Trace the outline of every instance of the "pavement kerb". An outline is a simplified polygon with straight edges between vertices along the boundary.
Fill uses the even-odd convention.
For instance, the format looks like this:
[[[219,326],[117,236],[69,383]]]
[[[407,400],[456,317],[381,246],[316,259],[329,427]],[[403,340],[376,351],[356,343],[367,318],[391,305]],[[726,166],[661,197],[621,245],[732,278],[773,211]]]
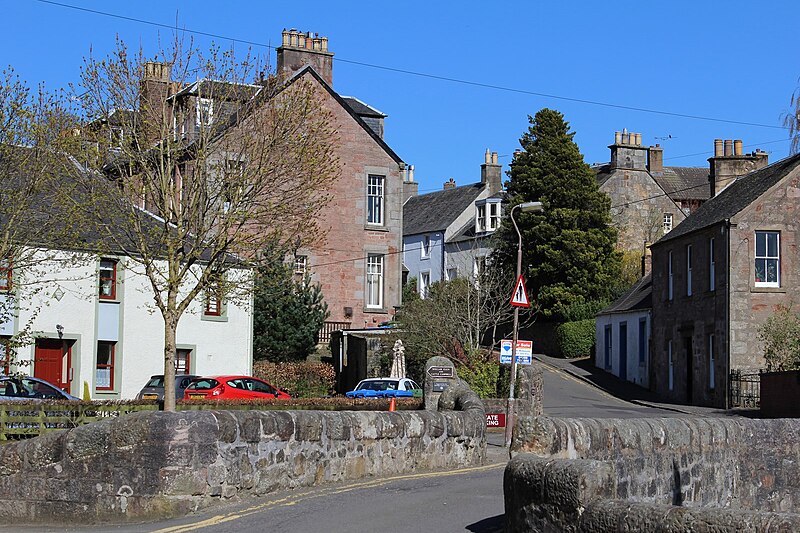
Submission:
[[[567,365],[556,365],[534,354],[533,358],[551,368],[563,371],[595,388],[613,396],[623,401],[636,405],[647,407],[656,408],[689,415],[699,415],[691,411],[680,409],[673,406],[633,399],[629,400],[616,396],[613,391],[601,386],[594,382],[588,379],[580,373],[573,370]]]

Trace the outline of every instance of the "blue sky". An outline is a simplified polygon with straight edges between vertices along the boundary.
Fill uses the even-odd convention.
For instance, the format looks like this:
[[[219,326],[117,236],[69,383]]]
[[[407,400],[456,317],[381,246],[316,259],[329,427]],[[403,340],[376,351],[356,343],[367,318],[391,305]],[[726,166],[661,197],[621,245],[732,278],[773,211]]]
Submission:
[[[170,25],[265,44],[278,45],[283,27],[316,32],[329,38],[329,48],[334,54],[334,87],[340,94],[355,96],[388,114],[385,140],[407,163],[414,164],[421,192],[437,190],[452,176],[459,185],[478,181],[486,148],[499,152],[501,164],[507,165],[530,116],[543,107],[559,109],[570,123],[587,163],[607,161],[615,130],[642,132],[644,144],[662,144],[666,165],[706,166],[715,138],[744,139],[745,152],[758,148],[770,152],[770,162],[788,156],[788,132],[780,127],[800,74],[795,25],[800,18],[800,2],[698,1],[528,2],[338,2],[309,0],[287,2],[121,1],[57,0],[64,4]],[[32,0],[5,2],[5,25],[0,37],[0,65],[12,65],[24,80],[57,88],[77,80],[82,59],[92,49],[97,56],[112,49],[117,35],[135,47],[154,52],[158,38],[170,38],[170,30]],[[745,125],[630,110],[541,96],[546,95],[754,124]],[[436,79],[430,75],[509,89],[492,88]],[[274,60],[274,50],[255,46],[254,50]],[[425,74],[408,74],[362,65],[368,64]],[[199,43],[211,43],[211,38],[196,36]]]

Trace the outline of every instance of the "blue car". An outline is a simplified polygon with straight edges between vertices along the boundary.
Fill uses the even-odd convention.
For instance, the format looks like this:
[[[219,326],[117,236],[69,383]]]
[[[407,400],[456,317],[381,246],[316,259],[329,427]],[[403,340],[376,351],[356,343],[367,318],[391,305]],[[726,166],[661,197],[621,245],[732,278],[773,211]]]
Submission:
[[[413,397],[422,395],[422,390],[413,380],[406,378],[370,378],[360,381],[354,390],[346,393],[346,397],[351,398],[384,398]]]

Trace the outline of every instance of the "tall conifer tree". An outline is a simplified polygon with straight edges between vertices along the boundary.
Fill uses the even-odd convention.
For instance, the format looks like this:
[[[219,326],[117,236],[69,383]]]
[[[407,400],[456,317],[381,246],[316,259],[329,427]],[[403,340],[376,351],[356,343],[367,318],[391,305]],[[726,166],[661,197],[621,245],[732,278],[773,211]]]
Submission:
[[[531,201],[542,201],[544,212],[514,213],[523,239],[523,271],[530,297],[537,298],[543,315],[561,319],[571,304],[600,300],[608,297],[619,276],[621,261],[620,255],[615,249],[617,234],[611,223],[609,197],[599,190],[593,171],[586,163],[573,139],[574,134],[560,112],[545,108],[529,119],[531,125],[519,140],[523,151],[517,152],[510,168],[507,190],[511,199],[506,212],[519,203]],[[497,264],[512,275],[516,268],[517,235],[510,220],[506,218],[499,234],[500,240],[496,254]]]

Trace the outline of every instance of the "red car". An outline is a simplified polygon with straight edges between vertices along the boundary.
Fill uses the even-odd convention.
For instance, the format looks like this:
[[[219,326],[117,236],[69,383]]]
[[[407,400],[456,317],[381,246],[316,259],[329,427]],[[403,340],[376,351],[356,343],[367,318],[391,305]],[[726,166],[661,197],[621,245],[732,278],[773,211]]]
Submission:
[[[260,379],[248,376],[229,375],[197,378],[189,384],[184,393],[184,399],[289,399],[292,397],[287,393]]]

